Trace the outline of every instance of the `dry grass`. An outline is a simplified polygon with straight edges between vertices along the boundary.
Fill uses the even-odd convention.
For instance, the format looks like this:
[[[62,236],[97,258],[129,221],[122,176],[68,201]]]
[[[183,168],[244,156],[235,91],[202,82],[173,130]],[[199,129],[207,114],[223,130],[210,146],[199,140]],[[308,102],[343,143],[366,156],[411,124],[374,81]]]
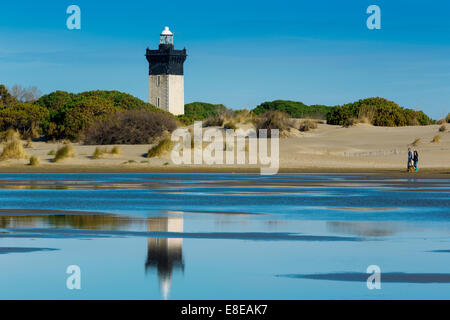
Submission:
[[[267,112],[260,117],[253,119],[253,122],[257,131],[259,137],[259,129],[267,129],[267,138],[271,138],[271,129],[278,129],[281,136],[285,135],[291,128],[295,128],[295,124],[289,118],[285,113],[278,111],[272,111]]]
[[[18,131],[11,128],[7,130],[6,131],[4,137],[5,142],[10,142],[16,140],[20,140],[20,135]]]
[[[52,155],[53,157],[56,153],[56,151],[55,150],[52,150],[48,152],[47,155]]]
[[[33,148],[33,144],[31,138],[28,138],[27,141],[26,145],[25,143],[25,148]]]
[[[35,156],[31,156],[29,159],[29,163],[28,165],[33,166],[37,166],[41,163],[40,162],[39,158]]]
[[[104,149],[102,149],[98,147],[96,147],[93,153],[91,158],[94,159],[98,159],[105,153]]]
[[[440,137],[441,136],[437,135],[436,136],[435,135],[431,141],[432,143],[436,143],[440,141]]]
[[[440,125],[447,123],[446,122],[446,120],[445,119],[441,119],[436,122],[439,126]]]
[[[235,123],[233,122],[235,121],[230,121],[224,124],[224,129],[229,129],[236,130],[237,128]]]
[[[19,140],[14,140],[5,144],[2,154],[0,156],[0,160],[15,159],[19,159],[26,158],[26,154],[22,144]]]
[[[237,123],[244,123],[250,120],[249,117],[249,111],[245,109],[241,109],[243,110],[239,110],[235,111],[235,115],[234,118]]]
[[[306,120],[302,121],[299,127],[299,130],[304,132],[306,131],[310,131],[312,129],[316,129],[317,127],[317,123],[311,120]]]
[[[447,128],[445,124],[441,124],[443,125],[439,128],[439,132],[444,132],[448,129]]]
[[[221,115],[216,115],[218,116],[210,117],[203,122],[203,127],[206,127],[219,126],[219,127],[223,125],[225,121],[225,118]]]
[[[74,150],[72,145],[71,144],[67,144],[57,149],[53,162],[57,162],[66,158],[73,157],[74,157]]]
[[[111,154],[117,155],[121,154],[121,150],[120,147],[116,146],[114,146],[110,151]]]
[[[411,144],[413,146],[417,146],[420,142],[420,138],[416,138]]]
[[[358,123],[360,123],[371,124],[372,122],[370,121],[373,121],[366,116],[362,116],[358,118]]]
[[[349,118],[344,121],[343,127],[347,128],[355,125],[358,124],[358,119],[357,119],[353,117],[351,118]]]
[[[447,123],[450,123],[450,113],[448,113],[445,119]]]
[[[158,144],[150,149],[149,150],[147,154],[147,158],[156,157],[161,155],[165,152],[171,150],[173,146],[173,142],[169,139],[171,138],[167,138],[162,140],[158,143]]]

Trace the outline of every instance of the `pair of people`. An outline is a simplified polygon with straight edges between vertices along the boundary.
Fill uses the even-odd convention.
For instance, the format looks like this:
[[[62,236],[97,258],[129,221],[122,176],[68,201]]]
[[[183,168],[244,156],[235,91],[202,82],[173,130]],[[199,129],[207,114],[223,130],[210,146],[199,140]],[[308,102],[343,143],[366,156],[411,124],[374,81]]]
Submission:
[[[417,150],[412,151],[411,148],[408,148],[408,156],[407,171],[411,172],[416,171],[418,171],[418,154]]]

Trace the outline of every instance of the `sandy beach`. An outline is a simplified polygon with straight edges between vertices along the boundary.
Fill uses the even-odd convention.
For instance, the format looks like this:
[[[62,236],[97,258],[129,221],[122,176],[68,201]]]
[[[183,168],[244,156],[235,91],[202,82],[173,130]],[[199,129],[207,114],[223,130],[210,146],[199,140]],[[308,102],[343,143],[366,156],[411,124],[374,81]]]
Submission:
[[[296,131],[285,138],[280,139],[280,172],[385,172],[390,175],[394,173],[403,174],[405,170],[408,146],[419,151],[419,171],[413,175],[450,175],[450,132],[439,132],[439,125],[398,127],[378,127],[362,123],[349,128],[318,123],[318,128],[307,132]],[[92,154],[97,146],[74,144],[75,156],[55,163],[51,160],[55,157],[48,153],[62,146],[62,143],[40,142],[33,142],[31,147],[25,149],[27,156],[37,156],[41,163],[37,166],[30,166],[27,159],[0,161],[0,172],[137,172],[158,171],[191,172],[258,172],[261,164],[255,165],[176,165],[171,161],[170,152],[154,158],[146,158],[146,153],[152,145],[120,145],[120,154],[116,155],[105,153],[98,159],[92,159]],[[440,142],[431,142],[435,135],[440,135]],[[420,139],[416,146],[411,145],[416,139]],[[110,149],[114,146],[99,146]]]

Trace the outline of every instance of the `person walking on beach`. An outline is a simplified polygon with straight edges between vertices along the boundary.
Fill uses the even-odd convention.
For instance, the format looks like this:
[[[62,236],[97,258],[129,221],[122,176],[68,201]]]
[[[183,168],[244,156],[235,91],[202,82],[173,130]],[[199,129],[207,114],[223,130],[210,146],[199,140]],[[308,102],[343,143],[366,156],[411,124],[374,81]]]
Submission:
[[[412,165],[413,159],[414,155],[413,157],[413,151],[412,153],[411,148],[408,148],[408,156],[407,167],[407,171],[409,172]]]
[[[413,163],[415,171],[418,171],[418,154],[417,150],[414,150],[413,157]]]

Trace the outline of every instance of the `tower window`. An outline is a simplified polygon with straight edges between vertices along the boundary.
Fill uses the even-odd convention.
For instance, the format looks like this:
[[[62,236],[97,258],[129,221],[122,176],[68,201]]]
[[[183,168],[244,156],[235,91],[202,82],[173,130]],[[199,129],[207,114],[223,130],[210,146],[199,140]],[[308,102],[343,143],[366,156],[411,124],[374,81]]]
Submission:
[[[157,107],[160,107],[160,99],[158,96],[156,99],[156,103]]]
[[[159,87],[160,87],[161,79],[159,74],[156,79],[156,86]]]

